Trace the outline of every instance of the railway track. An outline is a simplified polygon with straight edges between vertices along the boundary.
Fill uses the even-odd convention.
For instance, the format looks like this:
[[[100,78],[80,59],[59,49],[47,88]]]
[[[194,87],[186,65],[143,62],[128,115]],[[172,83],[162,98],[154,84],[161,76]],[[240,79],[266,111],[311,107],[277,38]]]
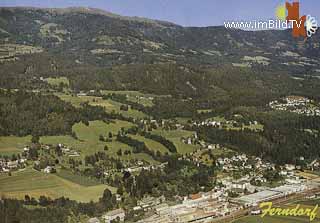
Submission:
[[[276,205],[284,204],[289,202],[295,200],[307,197],[308,196],[313,195],[317,193],[320,193],[320,188],[317,188],[299,193],[296,193],[291,195],[276,199],[272,200],[268,200],[271,202]],[[227,216],[219,218],[214,219],[209,223],[229,223],[246,216],[250,214],[253,209],[254,208],[248,208],[239,211]]]

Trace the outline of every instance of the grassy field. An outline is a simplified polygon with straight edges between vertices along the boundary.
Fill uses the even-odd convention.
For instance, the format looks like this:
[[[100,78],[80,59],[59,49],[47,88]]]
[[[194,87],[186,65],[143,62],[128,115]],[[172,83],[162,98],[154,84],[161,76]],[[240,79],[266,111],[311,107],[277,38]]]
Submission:
[[[166,147],[158,142],[154,141],[155,140],[148,139],[142,136],[136,135],[130,135],[131,138],[132,136],[132,138],[140,141],[145,143],[148,148],[156,152],[157,151],[161,152],[163,154],[167,153],[166,152],[170,153]]]
[[[119,94],[123,94],[127,95],[127,99],[130,101],[135,102],[141,104],[145,106],[153,106],[153,98],[156,97],[160,97],[152,94],[146,94],[136,91],[112,91],[106,90],[101,93],[105,94],[109,94],[112,93]]]
[[[88,126],[87,126],[82,123],[78,123],[73,126],[73,131],[75,131],[77,135],[77,136],[80,140],[89,141],[95,141],[100,138],[99,137],[101,134],[106,136],[110,131],[114,135],[116,135],[121,129],[122,128],[127,129],[133,126],[133,124],[129,122],[118,120],[117,120],[113,123],[106,123],[102,121],[91,121]]]
[[[42,195],[48,196],[52,198],[57,198],[63,196],[68,197],[71,199],[83,202],[96,201],[102,196],[104,190],[108,186],[100,184],[93,186],[84,186],[73,182],[53,174],[45,174],[32,169],[26,169],[25,171],[13,172],[11,177],[4,174],[0,175],[0,196],[12,197],[19,198],[23,198],[27,194],[30,196],[37,198]],[[113,191],[116,190],[113,188],[109,188]]]
[[[115,140],[116,135],[122,128],[126,129],[131,127],[134,125],[129,122],[118,120],[113,123],[106,123],[102,121],[95,121],[89,122],[89,126],[87,126],[82,123],[78,123],[73,126],[73,130],[79,139],[75,139],[70,136],[51,136],[41,137],[40,142],[42,143],[55,145],[61,143],[67,145],[80,151],[83,158],[86,155],[90,155],[96,152],[100,151],[104,151],[105,144],[108,146],[108,151],[105,152],[113,157],[117,157],[117,152],[119,149],[132,151],[132,148],[125,144],[119,142]],[[120,157],[123,160],[135,159],[144,160],[154,164],[155,161],[149,155],[145,154],[132,154],[128,156],[124,155]],[[103,142],[99,140],[99,135],[108,136],[109,131],[114,135],[112,142]]]
[[[0,155],[6,155],[11,156],[9,155],[20,153],[22,152],[24,147],[29,144],[31,143],[31,136],[24,137],[8,136],[6,137],[0,137]]]
[[[73,126],[73,130],[79,139],[75,139],[70,136],[51,136],[41,137],[40,142],[47,144],[57,144],[61,143],[80,150],[83,156],[91,154],[99,151],[103,151],[104,146],[107,145],[110,149],[109,153],[115,153],[119,148],[128,147],[124,144],[118,144],[118,142],[112,142],[108,143],[100,141],[99,138],[100,135],[107,136],[110,131],[115,136],[121,128],[128,128],[134,125],[133,124],[125,121],[116,120],[114,123],[109,124],[102,121],[95,121],[89,122],[89,126],[87,126],[82,123],[78,123]]]
[[[58,86],[62,83],[63,84],[67,84],[65,85],[69,86],[69,80],[65,77],[52,78],[50,77],[51,78],[46,78],[45,81],[49,84],[53,86]]]
[[[177,149],[177,152],[181,154],[184,154],[189,153],[196,150],[201,147],[198,145],[191,145],[185,144],[181,141],[181,137],[186,137],[193,136],[191,135],[195,133],[194,132],[183,130],[172,130],[168,131],[162,130],[156,130],[152,132],[159,135],[160,135],[166,138],[174,143]]]
[[[88,178],[88,177],[83,176],[74,174],[70,171],[62,169],[61,169],[55,174],[58,176],[62,178],[70,181],[74,183],[79,184],[79,185],[88,187],[91,186],[96,186],[100,184],[97,180]]]
[[[86,100],[84,100],[84,98],[76,96],[71,95],[71,94],[55,93],[55,95],[59,97],[62,101],[63,100],[67,102],[70,102],[73,106],[78,107],[80,107],[80,104],[86,102]]]
[[[56,93],[55,95],[59,97],[61,99],[65,101],[70,102],[73,106],[77,107],[81,107],[81,103],[88,102],[90,105],[95,106],[99,106],[104,107],[107,112],[109,113],[113,112],[120,113],[124,116],[127,117],[139,118],[143,118],[147,117],[147,115],[140,111],[129,108],[129,110],[128,111],[124,111],[120,110],[120,106],[124,104],[108,99],[109,100],[105,100],[100,97],[90,96],[74,96],[70,94],[68,94]]]
[[[148,117],[147,115],[140,111],[129,108],[129,110],[127,111],[120,110],[121,105],[123,105],[122,103],[116,102],[109,99],[108,100],[104,100],[100,98],[96,99],[96,100],[89,103],[90,104],[94,106],[101,106],[105,108],[107,112],[111,112],[113,111],[117,113],[121,113],[123,116],[127,117],[140,118],[144,118]]]
[[[66,135],[64,136],[44,136],[40,138],[40,142],[44,144],[48,144],[55,145],[61,143],[70,147],[76,150],[80,151],[81,157],[84,158],[84,156],[92,154],[99,151],[103,151],[106,144],[109,149],[105,152],[112,156],[117,157],[116,153],[119,149],[132,151],[132,148],[125,144],[116,141],[115,137],[118,132],[121,128],[129,128],[133,126],[133,124],[129,122],[117,120],[113,123],[106,123],[102,121],[93,121],[89,123],[89,126],[87,126],[82,123],[78,123],[73,126],[73,131],[77,134],[78,139]],[[31,143],[31,136],[23,137],[8,136],[6,137],[0,137],[0,155],[9,155],[21,153],[23,148],[27,145]],[[119,157],[124,160],[135,159],[144,160],[154,164],[155,161],[149,155],[145,154],[132,154],[129,156],[125,156]],[[99,140],[99,135],[107,136],[110,131],[114,136],[112,142],[103,142]],[[151,140],[150,141],[157,145],[156,147],[152,146],[152,148],[157,148],[157,150],[165,151],[167,149],[162,146]]]

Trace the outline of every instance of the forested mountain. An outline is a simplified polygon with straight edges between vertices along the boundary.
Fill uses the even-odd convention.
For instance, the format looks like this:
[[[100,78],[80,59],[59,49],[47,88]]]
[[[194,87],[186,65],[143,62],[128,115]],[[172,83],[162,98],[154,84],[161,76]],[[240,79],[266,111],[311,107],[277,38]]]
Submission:
[[[102,67],[118,64],[157,63],[169,62],[208,65],[216,65],[225,64],[244,67],[257,67],[266,70],[284,70],[292,74],[306,75],[306,68],[309,74],[319,72],[320,65],[319,56],[319,34],[306,40],[293,38],[290,30],[284,31],[259,31],[255,32],[229,29],[222,27],[183,27],[170,23],[139,18],[123,17],[95,9],[85,8],[50,9],[24,8],[0,8],[0,40],[1,48],[0,61],[3,62],[17,59],[24,55],[48,53],[53,58],[49,67],[53,69],[60,66],[58,57],[65,63],[69,64],[88,65]]]

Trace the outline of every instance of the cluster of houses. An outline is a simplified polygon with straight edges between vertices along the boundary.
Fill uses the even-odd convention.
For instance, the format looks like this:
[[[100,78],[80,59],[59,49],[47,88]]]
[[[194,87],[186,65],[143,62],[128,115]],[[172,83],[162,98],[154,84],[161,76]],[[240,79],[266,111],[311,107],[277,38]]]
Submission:
[[[168,130],[175,130],[180,129],[180,130],[184,128],[185,127],[176,120],[165,120],[147,119],[142,119],[138,121],[145,126],[142,128],[146,129],[149,127],[147,126],[152,126],[153,128],[157,128],[161,127]]]
[[[8,172],[21,169],[24,169],[26,164],[27,159],[23,158],[15,160],[0,159],[0,172]]]
[[[274,164],[268,162],[264,162],[261,158],[255,157],[249,157],[244,154],[240,154],[234,156],[230,158],[218,158],[216,161],[216,165],[221,168],[222,171],[226,173],[231,173],[235,172],[246,173],[238,179],[234,179],[231,175],[224,178],[220,178],[217,182],[221,185],[226,189],[240,196],[244,195],[246,193],[252,193],[260,188],[255,185],[263,185],[267,183],[267,179],[263,175],[264,171],[271,170],[276,171],[276,168]],[[286,164],[279,167],[278,174],[283,177],[283,182],[287,184],[300,184],[304,182],[301,177],[296,175],[294,171],[302,169],[299,165]],[[314,161],[313,164],[317,166],[317,161]],[[300,161],[304,159],[303,157],[300,157]]]
[[[218,144],[211,144],[206,142],[202,140],[199,140],[197,133],[195,131],[195,133],[188,137],[181,137],[181,142],[188,145],[200,145],[202,149],[206,149],[211,150],[216,149],[220,149],[220,145]],[[192,155],[191,153],[190,155]]]
[[[69,147],[64,145],[64,144],[59,143],[57,146],[60,148],[64,155],[71,157],[80,157],[80,153],[77,151]]]
[[[29,147],[25,147],[23,150],[23,154],[24,154],[21,158],[19,154],[19,156],[15,158],[0,158],[0,173],[3,172],[8,172],[17,170],[22,169],[24,169],[26,166],[27,160],[26,156],[27,156],[29,151]]]
[[[261,158],[255,157],[248,157],[247,155],[243,154],[238,154],[229,158],[227,157],[221,157],[216,160],[216,164],[217,166],[222,168],[223,171],[228,172],[235,171],[248,170],[255,171],[257,170],[261,172],[262,170],[271,169],[275,169],[275,165],[271,163],[267,162],[264,162]]]
[[[183,144],[192,145],[199,144],[200,142],[198,138],[197,133],[195,133],[191,136],[187,137],[181,137],[181,142],[185,143]]]
[[[299,96],[289,96],[279,101],[277,100],[270,102],[269,105],[272,109],[283,111],[288,111],[293,112],[299,114],[310,116],[320,116],[320,108],[313,103],[313,101],[307,98]]]
[[[4,158],[0,158],[0,173],[3,172],[9,172],[18,170],[23,169],[26,167],[28,156],[30,150],[29,146],[27,146],[21,151],[23,151],[18,157],[14,159]],[[79,152],[72,149],[62,144],[58,144],[57,147],[58,147],[62,150],[61,151],[64,156],[73,157],[78,157],[80,156]],[[55,166],[46,166],[45,168],[41,168],[41,171],[45,173],[53,173],[56,171],[54,167]],[[42,145],[41,147],[44,151],[48,151],[52,148],[48,145]],[[40,162],[41,161],[37,160],[33,162],[34,164],[35,169],[38,169],[40,172],[40,169],[36,168],[40,166]]]
[[[195,126],[199,126],[198,127],[202,126],[206,126],[211,127],[219,128],[224,124],[232,124],[228,121],[225,123],[223,123],[219,121],[215,121],[205,120],[207,121],[197,122],[191,123]]]
[[[150,165],[143,165],[143,162],[139,161],[138,162],[138,166],[134,166],[130,167],[124,169],[124,171],[132,173],[139,172],[143,170],[163,170],[166,165],[168,164],[167,162],[158,164]]]

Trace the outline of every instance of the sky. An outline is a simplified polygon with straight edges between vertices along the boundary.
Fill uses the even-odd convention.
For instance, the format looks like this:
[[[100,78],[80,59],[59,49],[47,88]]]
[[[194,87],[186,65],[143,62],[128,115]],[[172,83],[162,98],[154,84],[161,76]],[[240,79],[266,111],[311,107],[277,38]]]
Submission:
[[[136,16],[172,22],[184,26],[210,26],[223,25],[224,22],[237,21],[263,21],[269,19],[275,19],[275,10],[277,6],[286,2],[282,0],[0,0],[0,7],[7,6],[29,6],[51,8],[59,8],[80,6],[85,7],[97,8],[125,16]],[[300,0],[300,15],[312,15],[320,22],[320,0]],[[293,0],[289,0],[291,3]]]

